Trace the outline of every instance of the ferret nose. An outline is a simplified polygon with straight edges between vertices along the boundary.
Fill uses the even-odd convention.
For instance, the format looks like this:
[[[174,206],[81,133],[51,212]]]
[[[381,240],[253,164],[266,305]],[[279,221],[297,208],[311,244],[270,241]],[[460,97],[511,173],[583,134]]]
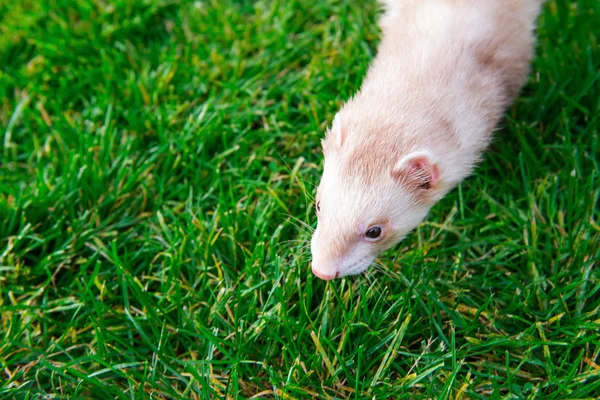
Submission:
[[[326,280],[331,280],[337,277],[337,274],[331,275],[324,274],[318,271],[313,267],[312,270],[313,274],[319,278],[328,281]]]

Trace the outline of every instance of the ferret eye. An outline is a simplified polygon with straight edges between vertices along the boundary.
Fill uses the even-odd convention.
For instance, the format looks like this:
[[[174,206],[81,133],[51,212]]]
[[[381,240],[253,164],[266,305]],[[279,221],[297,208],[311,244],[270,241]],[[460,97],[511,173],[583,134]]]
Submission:
[[[320,206],[320,201],[317,201],[316,205],[316,209],[318,213],[319,213],[321,209]]]
[[[379,239],[382,233],[382,229],[379,227],[371,227],[365,234],[365,235],[368,239],[373,240]]]

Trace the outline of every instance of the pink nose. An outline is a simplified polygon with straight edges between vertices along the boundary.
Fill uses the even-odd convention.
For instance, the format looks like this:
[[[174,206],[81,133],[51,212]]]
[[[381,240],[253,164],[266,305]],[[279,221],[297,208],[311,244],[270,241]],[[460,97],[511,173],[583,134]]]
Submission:
[[[313,274],[319,278],[328,281],[326,280],[331,280],[335,278],[336,278],[337,274],[335,275],[331,275],[323,274],[314,269],[314,266],[312,269]]]

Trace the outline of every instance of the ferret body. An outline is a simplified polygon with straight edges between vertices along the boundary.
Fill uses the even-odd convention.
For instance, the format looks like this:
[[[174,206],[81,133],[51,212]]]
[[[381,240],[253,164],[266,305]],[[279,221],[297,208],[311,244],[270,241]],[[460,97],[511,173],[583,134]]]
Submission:
[[[318,221],[311,243],[313,273],[324,280],[360,273],[369,267],[379,253],[398,243],[425,218],[431,207],[471,173],[490,141],[494,130],[506,109],[518,93],[528,74],[533,51],[535,22],[541,7],[541,0],[386,0],[386,12],[381,19],[382,38],[378,51],[359,92],[342,107],[323,141],[324,169],[316,196]]]

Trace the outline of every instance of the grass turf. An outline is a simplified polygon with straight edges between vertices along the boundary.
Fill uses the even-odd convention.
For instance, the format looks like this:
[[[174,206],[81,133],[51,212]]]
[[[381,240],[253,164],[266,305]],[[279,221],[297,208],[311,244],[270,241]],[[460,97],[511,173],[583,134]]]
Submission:
[[[600,278],[596,266],[600,255],[598,135],[600,107],[600,4],[597,0],[549,1],[540,22],[538,51],[530,81],[508,115],[478,172],[435,207],[427,221],[403,243],[380,258],[388,271],[326,283],[311,277],[307,244],[315,220],[312,199],[320,168],[319,138],[340,104],[357,89],[378,43],[375,2],[292,0],[288,1],[80,0],[17,0],[0,4],[0,306],[0,392],[5,398],[74,397],[121,398],[318,397],[351,398],[596,398],[600,393]]]

